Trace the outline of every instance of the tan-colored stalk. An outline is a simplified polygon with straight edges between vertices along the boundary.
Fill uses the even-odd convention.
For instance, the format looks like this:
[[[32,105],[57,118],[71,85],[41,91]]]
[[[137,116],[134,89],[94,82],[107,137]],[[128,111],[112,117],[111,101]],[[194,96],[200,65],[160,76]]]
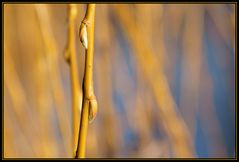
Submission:
[[[97,111],[97,102],[94,94],[93,83],[93,59],[94,53],[93,55],[94,49],[94,26],[95,8],[95,4],[88,4],[86,14],[80,28],[80,38],[84,47],[86,48],[84,76],[82,88],[83,90],[83,99],[81,117],[80,126],[79,131],[78,144],[76,152],[76,158],[84,158],[85,156],[86,141],[88,122],[94,119],[95,116]]]
[[[79,124],[79,108],[81,101],[80,94],[79,79],[78,72],[77,59],[75,49],[75,19],[77,15],[77,8],[75,4],[69,4],[68,13],[68,40],[67,45],[64,56],[68,63],[69,63],[71,75],[72,101],[72,115],[73,121],[72,119],[73,131],[73,155],[74,157],[76,147],[77,145],[77,136]]]

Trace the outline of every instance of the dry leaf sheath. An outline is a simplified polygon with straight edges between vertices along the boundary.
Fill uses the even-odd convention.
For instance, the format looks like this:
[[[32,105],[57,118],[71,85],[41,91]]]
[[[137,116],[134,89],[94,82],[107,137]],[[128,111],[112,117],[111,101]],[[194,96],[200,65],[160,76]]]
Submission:
[[[76,152],[76,158],[84,158],[85,156],[86,141],[88,122],[91,121],[95,118],[97,111],[97,103],[96,98],[94,94],[93,81],[93,72],[94,40],[94,26],[95,8],[95,4],[88,4],[86,14],[84,19],[82,22],[80,29],[80,39],[82,43],[85,48],[86,53],[85,58],[85,67],[83,83],[82,87],[83,91],[83,101],[82,106],[81,119],[79,133],[78,144]]]

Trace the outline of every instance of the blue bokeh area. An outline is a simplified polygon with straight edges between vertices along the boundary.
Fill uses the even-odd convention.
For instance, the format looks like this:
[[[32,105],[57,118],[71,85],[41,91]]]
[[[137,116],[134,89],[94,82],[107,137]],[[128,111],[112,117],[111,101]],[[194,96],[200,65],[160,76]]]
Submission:
[[[210,33],[210,29],[213,26],[209,26],[210,22],[205,24],[204,43],[207,59],[208,68],[213,80],[213,97],[216,111],[220,125],[222,130],[223,136],[226,146],[227,153],[229,157],[234,157],[235,155],[235,97],[235,82],[235,68],[234,51],[232,47],[228,47],[225,43],[221,42],[217,43],[216,44],[212,37],[212,34],[220,35],[216,27],[214,25],[215,30],[213,31],[216,33]],[[222,64],[221,65],[217,63],[218,57],[222,56],[222,55],[226,56],[225,62],[226,66]],[[226,53],[220,48],[225,48]],[[209,22],[210,20],[205,19]]]
[[[222,155],[220,156],[235,157],[235,63],[233,46],[229,46],[225,43],[216,26],[206,11],[204,16],[203,39],[203,50],[207,68],[209,74],[212,79],[213,90],[212,95],[215,113],[217,119],[222,133],[222,141],[225,145],[226,155]],[[125,37],[123,32],[116,20],[112,16],[112,20],[119,44],[122,50],[123,49],[121,57],[117,58],[117,65],[115,65],[113,70],[119,72],[120,70],[122,74],[117,73],[114,77],[114,82],[120,84],[123,76],[128,75],[130,78],[128,84],[132,85],[130,93],[132,95],[137,92],[135,88],[136,79],[135,62],[135,58],[133,58],[128,41]],[[180,40],[174,40],[170,38],[170,34],[165,36],[166,46],[170,47],[170,43],[176,44],[176,49],[173,50],[169,48],[168,50],[174,51],[176,59],[171,62],[174,64],[174,80],[170,82],[170,88],[176,104],[179,105],[180,101],[180,88],[182,80],[182,74],[181,70],[182,66],[182,45]],[[210,149],[221,149],[219,148],[209,147],[210,139],[204,131],[202,122],[203,118],[198,114],[196,114],[195,125],[194,147],[196,154],[195,156],[201,158],[215,157]],[[127,125],[124,130],[123,137],[125,143],[122,155],[125,157],[130,156],[126,153],[137,149],[137,142],[138,138],[136,133]],[[113,94],[114,102],[118,111],[121,116],[125,116],[126,111],[124,110],[131,107],[125,107],[129,99],[128,97],[123,97],[122,91],[115,90]],[[162,133],[157,124],[152,126],[155,137]],[[121,70],[122,66],[127,69],[127,74]],[[214,40],[219,38],[214,36],[217,35],[223,40]],[[223,58],[227,58],[224,60],[219,60]],[[200,103],[198,108],[200,110]],[[122,77],[116,77],[120,75]]]

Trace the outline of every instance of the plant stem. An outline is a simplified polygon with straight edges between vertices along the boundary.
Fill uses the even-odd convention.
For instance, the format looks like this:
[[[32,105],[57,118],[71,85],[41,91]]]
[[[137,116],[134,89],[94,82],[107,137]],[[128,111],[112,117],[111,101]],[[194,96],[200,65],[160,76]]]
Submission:
[[[68,62],[70,66],[71,77],[72,91],[72,114],[73,118],[72,122],[73,128],[73,155],[74,157],[76,147],[77,145],[77,135],[79,123],[79,107],[81,102],[80,93],[78,70],[76,53],[75,50],[75,20],[77,13],[77,9],[75,4],[69,4],[69,10],[68,17],[69,15],[68,36],[68,40],[67,47],[65,53],[65,58]]]
[[[87,26],[86,25],[87,33],[87,42],[88,46],[86,50],[85,61],[85,66],[84,77],[82,86],[83,92],[83,99],[81,117],[79,132],[78,144],[76,152],[76,158],[84,158],[85,156],[86,140],[88,123],[89,121],[89,113],[96,108],[97,110],[97,106],[94,107],[95,104],[97,104],[96,101],[93,88],[93,61],[94,53],[93,55],[94,47],[94,26],[95,8],[95,4],[88,4],[86,14],[84,20],[81,22],[83,23],[85,22]]]

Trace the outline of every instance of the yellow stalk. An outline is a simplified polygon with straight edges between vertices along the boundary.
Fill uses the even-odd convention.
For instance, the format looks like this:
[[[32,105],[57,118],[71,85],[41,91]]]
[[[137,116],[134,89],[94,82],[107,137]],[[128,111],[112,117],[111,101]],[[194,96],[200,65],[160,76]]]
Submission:
[[[77,13],[77,9],[75,4],[69,4],[68,16],[69,20],[68,28],[68,41],[67,46],[65,52],[65,58],[69,64],[70,68],[71,75],[72,93],[72,115],[73,121],[72,119],[73,131],[73,156],[74,156],[77,143],[77,135],[79,123],[79,107],[81,102],[80,93],[78,70],[77,62],[76,59],[77,59],[75,49],[75,20]]]
[[[93,59],[94,53],[93,55],[94,47],[94,26],[95,8],[95,4],[88,4],[86,14],[84,19],[82,22],[80,30],[80,38],[84,47],[86,48],[85,64],[83,84],[82,86],[83,92],[83,101],[82,106],[81,119],[79,131],[78,144],[76,152],[76,158],[85,158],[86,141],[88,122],[94,119],[95,116],[97,111],[97,102],[94,94],[93,83]]]

